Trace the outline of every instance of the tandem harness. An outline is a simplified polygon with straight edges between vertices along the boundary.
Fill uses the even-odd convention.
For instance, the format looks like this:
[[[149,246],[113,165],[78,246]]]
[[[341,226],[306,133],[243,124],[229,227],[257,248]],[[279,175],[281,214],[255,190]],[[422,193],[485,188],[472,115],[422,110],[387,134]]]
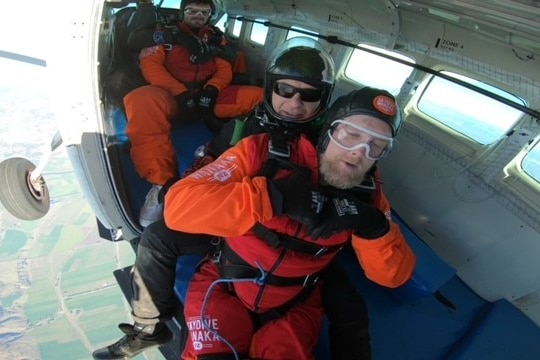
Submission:
[[[252,316],[260,325],[282,316],[295,305],[305,300],[311,293],[315,286],[322,276],[322,271],[298,277],[287,277],[275,275],[271,273],[262,273],[261,269],[252,266],[245,261],[228,246],[224,240],[218,246],[212,260],[217,265],[221,278],[238,279],[252,278],[256,279],[261,278],[263,284],[274,286],[303,286],[302,290],[293,298],[281,306],[263,313],[253,313]],[[266,122],[265,115],[257,114],[262,116],[257,116],[267,131],[270,137],[268,149],[268,157],[260,174],[268,178],[274,177],[279,170],[283,169],[295,171],[302,176],[310,178],[310,169],[290,162],[290,140],[298,134],[284,132],[282,128]],[[338,252],[345,245],[324,246],[274,231],[258,222],[252,229],[253,233],[271,247],[313,256],[315,258]],[[365,195],[365,201],[371,201],[376,186],[371,175],[368,182],[362,191]]]
[[[295,134],[288,134],[279,128],[269,127],[268,131],[270,138],[268,152],[268,157],[260,174],[268,178],[272,178],[281,169],[291,170],[296,172],[305,178],[310,178],[310,170],[307,168],[294,163],[290,161],[290,150],[289,139]],[[252,230],[255,234],[273,248],[281,248],[307,255],[318,257],[341,250],[342,245],[325,246],[302,240],[298,238],[277,232],[268,228],[260,223],[256,223]]]
[[[287,277],[275,275],[271,273],[262,274],[260,269],[254,267],[248,264],[227,245],[226,242],[221,242],[220,246],[214,255],[212,261],[217,265],[221,277],[224,278],[241,279],[246,278],[261,278],[265,285],[278,286],[302,286],[305,288],[312,288],[319,280],[321,276],[321,273],[316,273],[298,277]]]
[[[270,126],[269,131],[270,138],[268,158],[263,167],[261,175],[271,179],[281,169],[293,170],[305,178],[310,178],[310,171],[308,168],[295,164],[290,161],[290,146],[288,140],[291,135]],[[255,234],[273,248],[282,248],[303,254],[318,257],[339,251],[344,246],[340,245],[326,246],[310,242],[291,236],[277,232],[268,228],[260,223],[258,223],[251,229]]]
[[[321,278],[323,273],[308,274],[302,277],[288,277],[278,276],[271,273],[262,274],[260,269],[252,267],[241,258],[222,240],[212,260],[218,268],[219,272],[221,278],[237,279],[254,278],[252,279],[261,278],[265,285],[280,286],[303,286],[298,294],[282,305],[262,313],[250,311],[251,317],[257,328],[269,322],[284,316],[291,308],[307,299]],[[229,286],[229,291],[232,295],[235,293],[233,288]]]
[[[284,249],[316,258],[340,251],[344,245],[334,245],[326,246],[304,240],[272,230],[260,223],[256,223],[252,229],[253,233],[271,247],[275,249]],[[293,170],[305,177],[309,177],[309,169],[290,162],[290,148],[287,135],[274,128],[268,128],[270,137],[268,158],[260,174],[270,179],[281,169]],[[225,245],[223,249],[216,251],[215,262],[219,265],[221,277],[234,278],[258,278],[261,274],[261,270],[248,264],[231,249]],[[266,274],[266,283],[275,286],[305,286],[315,279],[319,278],[319,274],[311,274],[306,277],[292,278]],[[365,202],[371,202],[376,189],[376,183],[373,176],[375,169],[373,168],[362,184],[354,189],[355,196]],[[332,193],[338,196],[342,190],[334,189]]]
[[[302,290],[293,298],[279,307],[263,313],[252,313],[252,318],[260,325],[282,316],[295,305],[305,300],[310,294],[322,276],[321,272],[314,273],[297,277],[288,277],[276,275],[270,272],[262,273],[261,269],[252,266],[246,262],[223,241],[218,247],[213,257],[213,261],[217,266],[221,277],[230,279],[261,278],[262,285],[279,286],[302,286]],[[342,245],[324,246],[305,241],[297,238],[276,232],[259,223],[251,229],[255,234],[273,248],[278,248],[318,257],[341,250]],[[290,147],[287,140],[287,136],[277,131],[269,131],[270,137],[268,158],[263,167],[261,174],[269,178],[273,177],[280,169],[292,170],[309,177],[310,173],[309,169],[290,162]]]
[[[170,51],[174,45],[180,45],[190,50],[190,62],[194,64],[203,64],[215,57],[220,57],[230,62],[236,58],[237,52],[229,46],[221,43],[223,33],[218,27],[212,27],[212,35],[206,41],[193,34],[182,31],[175,26],[165,26],[160,23],[155,24],[147,24],[139,27],[133,30],[128,37],[128,47],[134,50],[140,51],[141,49],[158,45],[163,45],[166,50]]]

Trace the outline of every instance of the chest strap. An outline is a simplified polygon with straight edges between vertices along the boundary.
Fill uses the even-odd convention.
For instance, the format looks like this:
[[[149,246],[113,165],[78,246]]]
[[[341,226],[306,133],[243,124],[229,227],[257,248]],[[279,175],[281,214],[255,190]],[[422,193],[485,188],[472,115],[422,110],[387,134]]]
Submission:
[[[262,274],[260,270],[251,266],[247,263],[239,256],[225,243],[224,243],[220,252],[218,252],[217,256],[215,255],[213,260],[217,265],[221,277],[224,278],[240,279],[247,278],[260,278]],[[309,274],[305,276],[295,277],[287,277],[275,275],[271,273],[265,273],[264,284],[275,286],[297,286],[310,287],[316,284],[320,278],[320,273]]]
[[[325,246],[309,242],[290,236],[276,232],[259,223],[258,223],[251,229],[255,234],[273,248],[282,248],[304,254],[311,255],[314,257],[320,257],[330,253],[336,252],[342,249],[345,244]]]

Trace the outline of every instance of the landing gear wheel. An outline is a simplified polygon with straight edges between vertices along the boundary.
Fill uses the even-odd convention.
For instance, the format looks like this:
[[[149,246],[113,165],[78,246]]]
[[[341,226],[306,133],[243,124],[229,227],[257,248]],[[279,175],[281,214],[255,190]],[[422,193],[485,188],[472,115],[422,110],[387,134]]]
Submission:
[[[27,159],[15,157],[6,159],[0,163],[0,201],[9,212],[14,216],[23,220],[35,220],[41,218],[48,212],[50,205],[50,201],[49,192],[45,180],[41,176],[33,182],[31,180],[31,172],[35,169],[35,165]]]

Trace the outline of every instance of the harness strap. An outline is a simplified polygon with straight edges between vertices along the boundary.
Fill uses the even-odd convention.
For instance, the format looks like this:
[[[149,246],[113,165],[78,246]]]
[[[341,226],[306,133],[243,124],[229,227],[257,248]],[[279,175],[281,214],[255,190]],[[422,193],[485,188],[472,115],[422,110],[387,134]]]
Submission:
[[[262,274],[260,270],[248,264],[225,243],[222,249],[218,255],[214,260],[217,264],[221,278],[260,278]],[[320,273],[310,274],[298,277],[287,277],[275,275],[271,273],[265,273],[264,283],[273,286],[297,286],[310,287],[316,284],[320,278]]]
[[[271,178],[277,173],[279,169],[279,164],[276,162],[274,158],[271,158],[267,159],[261,171],[260,175],[265,177],[267,178]]]
[[[262,313],[250,312],[251,316],[255,323],[256,328],[260,328],[267,323],[283,316],[293,307],[297,304],[305,301],[312,292],[321,277],[320,273],[308,275],[304,277],[289,278],[267,274],[265,283],[277,286],[286,286],[283,281],[290,282],[289,286],[304,285],[300,292],[287,302],[275,308]],[[216,261],[221,277],[232,277],[236,275],[240,277],[259,277],[261,274],[259,270],[252,267],[241,259],[225,242],[221,244],[222,249],[219,253],[218,257],[214,256],[214,263]],[[227,261],[233,261],[239,265],[222,265]],[[238,270],[238,274],[226,275],[229,271],[234,272]],[[292,284],[294,278],[296,283]],[[230,292],[234,293],[233,288]]]
[[[318,257],[323,256],[327,254],[336,252],[342,249],[344,245],[338,245],[324,246],[302,240],[297,238],[273,231],[260,223],[258,223],[251,229],[258,237],[262,239],[269,245],[274,248],[283,248],[304,254],[313,255],[311,256]]]
[[[222,47],[214,42],[207,42],[195,35],[175,28],[172,28],[172,35],[174,40],[174,44],[178,44],[190,50],[190,62],[194,64],[203,64],[218,56],[222,52]]]
[[[278,157],[269,152],[269,156],[266,161],[259,175],[269,178],[273,178],[280,169],[291,170],[299,174],[306,179],[310,179],[310,170],[306,167],[296,164],[285,158]]]
[[[268,145],[269,147],[269,157],[272,158],[274,157],[288,159],[290,158],[290,148],[289,144],[284,141],[276,141],[271,136],[271,138]]]
[[[306,300],[312,292],[315,287],[315,284],[304,287],[302,289],[297,295],[290,300],[284,304],[273,309],[267,311],[263,313],[257,313],[253,314],[257,322],[257,325],[260,327],[269,322],[279,318],[285,315],[291,308],[300,303]]]
[[[249,358],[247,354],[235,354],[238,355],[227,353],[229,354],[209,354],[197,355],[197,359],[200,360],[238,360],[236,359],[245,360],[249,360]]]

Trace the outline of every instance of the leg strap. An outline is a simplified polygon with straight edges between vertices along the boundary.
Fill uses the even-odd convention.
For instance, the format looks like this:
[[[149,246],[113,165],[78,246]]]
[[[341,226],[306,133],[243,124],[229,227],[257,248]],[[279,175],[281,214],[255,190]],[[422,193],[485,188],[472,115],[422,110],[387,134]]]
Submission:
[[[238,359],[243,360],[250,360],[247,354],[237,354],[238,358],[237,356],[236,358],[234,354],[206,354],[197,356],[197,360],[234,360]]]

